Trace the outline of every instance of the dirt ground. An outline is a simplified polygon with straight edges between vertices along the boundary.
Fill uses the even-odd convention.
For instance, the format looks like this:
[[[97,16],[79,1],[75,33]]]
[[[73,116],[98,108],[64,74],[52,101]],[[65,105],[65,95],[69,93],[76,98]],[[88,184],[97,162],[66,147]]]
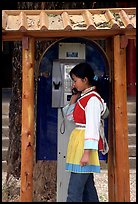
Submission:
[[[6,173],[2,173],[2,202],[19,202],[20,194],[20,181],[13,178],[12,177],[9,183],[9,187],[6,187],[5,183]],[[100,174],[95,174],[95,183],[99,197],[100,202],[108,202],[108,179],[107,170],[102,170]],[[136,171],[137,170],[134,169],[130,170],[130,202],[136,202]],[[52,202],[52,200],[47,201],[50,202]]]

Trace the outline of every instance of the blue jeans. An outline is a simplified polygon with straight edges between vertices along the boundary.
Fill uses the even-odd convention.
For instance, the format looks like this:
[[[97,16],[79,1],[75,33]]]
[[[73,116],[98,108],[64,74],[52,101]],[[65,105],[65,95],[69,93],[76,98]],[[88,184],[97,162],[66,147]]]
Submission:
[[[96,189],[95,187],[93,173],[71,173],[70,178],[68,189],[67,201],[65,202],[99,202],[99,201]]]

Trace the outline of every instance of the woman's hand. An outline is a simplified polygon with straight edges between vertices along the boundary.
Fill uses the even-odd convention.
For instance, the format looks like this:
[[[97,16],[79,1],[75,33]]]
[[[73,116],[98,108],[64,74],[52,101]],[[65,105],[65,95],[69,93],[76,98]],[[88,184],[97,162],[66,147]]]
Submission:
[[[83,156],[82,157],[80,161],[80,165],[83,166],[87,165],[89,163],[89,159],[91,150],[84,150]]]
[[[80,95],[79,91],[78,93],[71,96],[70,104],[76,103],[76,102]]]
[[[70,102],[70,104],[72,104],[76,103],[77,99],[80,97],[81,93],[82,92],[77,91],[77,89],[73,86],[70,88],[73,89],[71,90],[76,89],[76,93],[72,94]],[[73,92],[74,91],[72,91],[72,92]]]

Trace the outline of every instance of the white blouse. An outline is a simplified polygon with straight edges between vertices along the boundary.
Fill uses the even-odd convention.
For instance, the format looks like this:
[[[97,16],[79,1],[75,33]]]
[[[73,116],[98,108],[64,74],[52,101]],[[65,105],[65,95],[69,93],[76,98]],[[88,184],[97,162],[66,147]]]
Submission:
[[[94,96],[90,98],[85,108],[86,125],[85,132],[84,149],[94,149],[98,150],[98,145],[99,137],[101,122],[101,114],[106,108],[106,104],[102,98],[102,100],[103,104],[96,96]],[[67,120],[72,121],[73,121],[73,113],[75,105],[76,104],[70,104],[72,105],[67,105],[63,110],[66,116]]]

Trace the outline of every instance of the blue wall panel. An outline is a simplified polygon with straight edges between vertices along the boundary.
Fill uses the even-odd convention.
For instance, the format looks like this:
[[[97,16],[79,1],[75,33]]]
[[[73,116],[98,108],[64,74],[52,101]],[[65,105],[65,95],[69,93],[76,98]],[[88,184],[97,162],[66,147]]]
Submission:
[[[57,158],[57,109],[51,107],[52,99],[52,84],[50,76],[49,78],[48,78],[41,76],[38,81],[38,85],[37,112],[36,136],[36,159],[39,160],[56,160]]]

